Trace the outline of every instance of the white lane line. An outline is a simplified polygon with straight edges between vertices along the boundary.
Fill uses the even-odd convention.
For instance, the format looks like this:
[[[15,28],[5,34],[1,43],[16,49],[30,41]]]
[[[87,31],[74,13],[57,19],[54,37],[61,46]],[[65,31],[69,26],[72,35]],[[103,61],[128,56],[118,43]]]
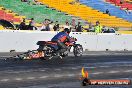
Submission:
[[[1,81],[6,82],[10,80],[8,79],[4,79],[0,80]]]
[[[84,68],[88,68],[86,69],[91,68],[98,68],[96,67],[85,67],[84,65]]]
[[[108,71],[110,72],[106,72],[109,73],[119,73],[121,71]]]
[[[33,71],[8,71],[10,72],[5,72],[8,73],[28,73]]]
[[[132,80],[132,78],[117,78],[120,79]]]
[[[74,74],[69,74],[67,75],[66,76],[72,77],[76,75]]]
[[[109,65],[109,66],[115,65],[116,64],[117,65],[117,64],[132,64],[132,61],[118,61],[118,62],[97,62],[97,63],[94,63],[92,65],[98,66],[103,64],[103,65]],[[89,63],[82,63],[81,65],[84,65],[84,66]],[[90,64],[90,63],[89,64]]]
[[[98,66],[102,68],[108,68],[113,66]]]
[[[13,56],[0,56],[0,58],[8,58]]]
[[[43,70],[39,70],[43,72],[47,70],[41,69]]]
[[[127,66],[131,67],[132,65],[128,64],[123,64],[125,65],[117,65],[120,66]]]
[[[15,80],[20,81],[24,79],[21,78],[15,78]]]
[[[71,69],[75,70],[79,68],[76,67],[71,67]]]
[[[108,65],[110,64],[106,65],[103,65],[99,66],[101,65],[91,66],[93,67],[84,66],[84,68],[86,68],[90,69],[91,67],[91,69],[94,68],[92,69],[97,68],[109,68],[114,66],[112,65]],[[129,66],[129,67],[132,66],[132,65],[126,64],[121,64],[123,65],[118,65],[114,67],[118,67]],[[81,68],[80,66],[79,70]]]
[[[63,77],[63,75],[55,74],[56,75],[52,76],[56,78]]]
[[[103,74],[103,72],[97,72],[93,73],[90,73],[94,75]]]
[[[125,72],[132,72],[132,70],[125,70],[127,71],[122,71]]]
[[[72,66],[70,67],[62,67],[62,69],[71,69],[69,70],[73,69],[71,70],[81,69],[83,67],[79,66],[74,67],[76,66]]]
[[[35,79],[35,77],[27,77],[27,79]]]
[[[5,71],[4,73],[16,74],[21,73],[25,73],[36,72],[40,71],[43,72],[47,70],[43,69],[40,69],[42,70],[34,70],[22,71],[12,71],[14,70]]]
[[[42,76],[38,78],[44,79],[50,77],[48,76]]]

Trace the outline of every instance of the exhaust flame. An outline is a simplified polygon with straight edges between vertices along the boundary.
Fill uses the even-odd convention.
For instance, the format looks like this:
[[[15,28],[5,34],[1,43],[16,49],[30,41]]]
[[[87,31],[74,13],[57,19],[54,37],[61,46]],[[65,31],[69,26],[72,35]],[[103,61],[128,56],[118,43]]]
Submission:
[[[84,67],[83,66],[81,71],[82,73],[82,77],[84,78],[88,78],[88,71],[84,71]]]

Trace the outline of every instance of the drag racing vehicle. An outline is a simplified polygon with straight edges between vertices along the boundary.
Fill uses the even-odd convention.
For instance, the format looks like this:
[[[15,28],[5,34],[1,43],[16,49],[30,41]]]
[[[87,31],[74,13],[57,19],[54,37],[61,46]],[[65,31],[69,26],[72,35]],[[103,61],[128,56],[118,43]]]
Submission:
[[[22,60],[27,59],[39,59],[44,60],[51,59],[56,56],[59,56],[55,53],[59,50],[59,48],[56,42],[48,41],[38,41],[37,44],[38,46],[39,44],[39,48],[36,50],[32,50],[18,55],[14,56],[14,58],[18,58]],[[83,48],[82,45],[76,43],[77,39],[72,37],[71,37],[70,41],[66,41],[65,44],[67,47],[68,48],[66,52],[62,53],[59,54],[60,57],[61,55],[61,59],[67,56],[68,56],[68,54],[73,46],[73,53],[75,57],[79,57],[82,56],[83,52]]]

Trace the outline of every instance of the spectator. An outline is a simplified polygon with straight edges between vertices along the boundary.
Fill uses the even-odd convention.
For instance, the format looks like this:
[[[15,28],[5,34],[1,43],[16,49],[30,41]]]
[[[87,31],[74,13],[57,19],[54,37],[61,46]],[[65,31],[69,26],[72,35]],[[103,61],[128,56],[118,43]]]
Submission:
[[[0,30],[3,30],[4,28],[0,23]]]
[[[66,25],[64,26],[64,30],[66,28],[70,29],[71,28],[68,21],[67,23],[66,21]]]
[[[72,4],[72,5],[80,2],[78,1],[80,0],[74,0],[68,4]]]
[[[124,2],[124,0],[120,0],[120,4],[123,4]]]
[[[25,19],[23,19],[23,20],[20,24],[18,29],[21,30],[26,30],[26,26]]]
[[[92,24],[93,23],[89,22],[89,29],[92,29]]]
[[[82,32],[82,26],[80,22],[78,22],[78,25],[76,27],[76,32]]]
[[[54,31],[58,31],[59,30],[59,26],[58,21],[56,21],[54,27],[53,26]]]
[[[104,33],[115,33],[115,30],[111,28],[107,28],[109,29],[104,29],[106,30],[102,32]]]
[[[103,34],[105,30],[106,32],[109,28],[105,26],[102,26],[102,30]]]
[[[49,19],[46,19],[46,31],[50,31],[50,25],[49,27],[50,21]]]
[[[125,11],[127,15],[130,15],[131,13],[131,11],[127,8]]]
[[[89,32],[89,25],[86,25],[82,27],[82,32]]]
[[[74,29],[76,25],[75,19],[72,19],[71,25]]]
[[[36,0],[32,0],[32,4],[35,5],[41,5],[41,3]]]
[[[41,31],[45,31],[46,30],[46,24],[45,21],[42,23]],[[46,19],[45,19],[46,20]]]
[[[50,31],[54,31],[53,28],[53,21],[50,21],[49,25]]]
[[[102,33],[102,26],[101,26],[99,21],[97,21],[95,26],[94,29],[96,33]]]
[[[34,18],[31,18],[31,21],[29,22],[28,29],[31,30],[37,30],[36,26],[35,28],[35,23]]]
[[[72,27],[71,26],[72,31],[75,31],[76,24],[75,19],[72,19],[71,25]]]
[[[28,0],[21,0],[21,2],[28,2]]]
[[[110,15],[109,11],[110,10],[106,9],[106,14]]]
[[[77,3],[81,1],[79,0],[75,0]]]

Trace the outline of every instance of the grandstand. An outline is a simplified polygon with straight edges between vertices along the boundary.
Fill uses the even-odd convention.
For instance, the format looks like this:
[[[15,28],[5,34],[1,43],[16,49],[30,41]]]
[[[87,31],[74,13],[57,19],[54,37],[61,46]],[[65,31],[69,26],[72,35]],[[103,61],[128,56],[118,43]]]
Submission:
[[[124,16],[124,18],[123,18],[116,16],[112,15],[114,16],[109,16],[108,14],[104,14],[103,12],[98,9],[97,8],[101,7],[104,3],[100,0],[80,0],[81,3],[70,4],[71,1],[72,3],[72,0],[54,0],[56,1],[52,0],[38,0],[41,2],[49,6],[49,7],[53,7],[57,9],[57,10],[61,10],[61,11],[72,15],[75,16],[82,18],[84,20],[89,21],[87,22],[92,22],[94,24],[97,20],[101,22],[101,24],[109,27],[126,27],[130,28],[132,27],[132,23],[127,21],[128,20],[123,19],[128,16]],[[128,19],[131,19],[130,15]],[[87,6],[83,4],[88,4]],[[114,12],[118,10],[116,10],[114,11],[113,9]],[[119,13],[120,15],[122,14],[120,13]],[[105,7],[102,7],[102,9],[103,8]],[[95,7],[92,7],[93,6]]]
[[[34,4],[32,0],[30,0],[30,3],[25,2],[21,2],[21,0],[0,0],[0,19],[4,19],[9,21],[13,21],[15,24],[19,24],[22,20],[24,18],[28,19],[26,21],[28,24],[30,18],[34,18],[36,22],[41,23],[45,20],[43,19],[49,19],[55,21],[59,21],[59,23],[64,24],[67,20],[70,22],[71,22],[72,18],[80,20],[80,19],[89,23],[95,24],[96,21],[100,21],[101,25],[109,27],[128,28],[132,28],[132,14],[128,15],[127,15],[125,11],[120,9],[120,8],[115,6],[111,4],[112,3],[111,1],[113,0],[78,0],[81,2],[70,3],[75,1],[73,0],[36,0],[38,1],[42,3],[43,4]],[[109,9],[110,13],[110,15],[103,13],[107,10],[105,9]],[[132,1],[131,0],[127,0],[126,4],[127,3]],[[7,9],[2,9],[5,8]],[[109,3],[107,2],[111,2]]]
[[[16,22],[20,22],[22,18],[25,18],[25,16],[19,16],[15,13],[11,13],[13,12],[10,10],[5,9],[4,7],[0,7],[0,19],[9,20],[7,21]]]
[[[19,14],[20,15],[26,16],[26,18],[35,18],[35,21],[39,23],[44,21],[44,19],[50,19],[55,21],[59,21],[61,23],[65,23],[66,20],[70,20],[69,21],[73,18],[70,16],[64,14],[66,13],[59,12],[55,10],[52,8],[47,8],[47,6],[45,5],[37,5],[29,4],[25,2],[21,2],[21,0],[2,0],[4,1],[0,1],[1,2],[0,5],[6,8],[7,9],[8,9],[14,12]]]
[[[81,3],[86,4],[86,5],[98,10],[102,12],[105,12],[107,8],[108,9],[109,9],[111,15],[114,16],[125,19],[126,20],[132,22],[132,14],[128,15],[126,13],[124,10],[120,10],[120,8],[114,6],[101,0],[87,0],[89,1],[85,0],[80,0]],[[118,0],[118,1],[119,1],[120,0]],[[98,3],[97,4],[97,2],[98,2]]]
[[[132,0],[125,0],[122,2],[119,0],[107,0],[105,1],[109,2],[118,6],[120,6],[121,9],[126,9],[127,7],[128,10],[132,10],[132,3],[131,5],[132,1]]]

